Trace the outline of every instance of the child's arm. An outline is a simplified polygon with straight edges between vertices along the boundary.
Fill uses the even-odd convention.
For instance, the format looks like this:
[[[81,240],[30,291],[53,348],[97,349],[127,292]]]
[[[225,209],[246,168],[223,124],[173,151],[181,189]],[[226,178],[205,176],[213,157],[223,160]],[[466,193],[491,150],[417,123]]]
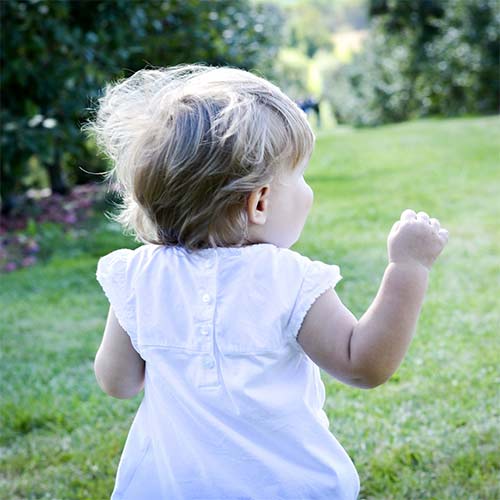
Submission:
[[[116,398],[127,399],[135,396],[144,387],[145,362],[133,347],[130,338],[120,325],[111,307],[110,307],[103,338],[95,358],[94,369],[97,381],[104,392]]]
[[[416,325],[428,282],[428,274],[433,263],[447,242],[447,231],[440,228],[437,219],[429,219],[423,211],[417,215],[412,210],[406,210],[393,228],[388,239],[389,264],[386,270],[379,290],[372,304],[358,322],[352,314],[342,303],[333,290],[326,291],[313,305],[306,316],[299,333],[298,340],[304,350],[312,360],[331,375],[346,383],[360,387],[369,388],[382,384],[396,371],[406,352]]]

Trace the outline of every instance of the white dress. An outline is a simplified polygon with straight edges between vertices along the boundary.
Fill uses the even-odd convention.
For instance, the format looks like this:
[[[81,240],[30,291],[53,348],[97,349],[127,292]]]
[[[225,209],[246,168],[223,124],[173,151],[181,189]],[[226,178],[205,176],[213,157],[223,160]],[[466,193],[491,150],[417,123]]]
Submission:
[[[245,247],[208,249],[189,253],[182,248],[145,245],[135,250],[117,250],[99,260],[97,277],[120,323],[129,336],[134,347],[146,363],[144,396],[129,433],[120,462],[112,500],[124,500],[315,500],[355,500],[359,491],[359,479],[350,458],[329,430],[328,418],[323,410],[325,391],[318,368],[302,350],[296,338],[304,317],[316,298],[341,279],[338,267],[311,260],[295,252],[268,244],[259,244]]]

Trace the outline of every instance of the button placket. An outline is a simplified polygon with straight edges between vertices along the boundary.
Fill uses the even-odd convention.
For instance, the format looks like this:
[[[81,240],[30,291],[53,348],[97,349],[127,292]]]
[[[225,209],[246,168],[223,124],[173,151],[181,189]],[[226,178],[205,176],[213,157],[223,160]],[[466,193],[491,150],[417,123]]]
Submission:
[[[201,324],[198,325],[198,344],[201,351],[200,364],[200,378],[199,387],[216,387],[219,383],[219,379],[217,365],[213,349],[213,325],[216,300],[216,274],[214,270],[217,266],[217,256],[215,252],[210,251],[206,253],[205,258],[201,263],[200,270],[204,279],[204,284],[199,291],[199,297],[201,309],[198,318]]]
[[[212,352],[212,343],[211,328],[207,325],[203,325],[198,328],[198,342],[200,349],[208,354]]]
[[[213,358],[209,355],[205,356],[203,363],[205,367],[206,368],[211,369],[215,367],[215,362]]]

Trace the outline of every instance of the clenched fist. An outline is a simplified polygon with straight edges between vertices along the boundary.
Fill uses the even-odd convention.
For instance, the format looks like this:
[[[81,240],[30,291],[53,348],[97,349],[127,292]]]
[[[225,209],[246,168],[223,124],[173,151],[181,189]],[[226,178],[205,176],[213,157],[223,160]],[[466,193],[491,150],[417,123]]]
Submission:
[[[389,262],[396,263],[419,263],[430,270],[433,263],[442,251],[448,240],[448,231],[441,228],[438,220],[434,218],[430,218],[424,211],[417,214],[412,209],[407,209],[402,214],[400,220],[395,223],[392,228],[388,238],[388,252]]]

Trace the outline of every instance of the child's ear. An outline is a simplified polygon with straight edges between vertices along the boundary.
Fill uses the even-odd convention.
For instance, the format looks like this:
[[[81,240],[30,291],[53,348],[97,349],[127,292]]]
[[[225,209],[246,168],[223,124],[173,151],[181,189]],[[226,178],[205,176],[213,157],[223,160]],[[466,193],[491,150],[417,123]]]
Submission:
[[[250,194],[247,201],[247,214],[249,223],[260,225],[264,225],[267,219],[268,208],[270,189],[270,185],[264,185]]]

